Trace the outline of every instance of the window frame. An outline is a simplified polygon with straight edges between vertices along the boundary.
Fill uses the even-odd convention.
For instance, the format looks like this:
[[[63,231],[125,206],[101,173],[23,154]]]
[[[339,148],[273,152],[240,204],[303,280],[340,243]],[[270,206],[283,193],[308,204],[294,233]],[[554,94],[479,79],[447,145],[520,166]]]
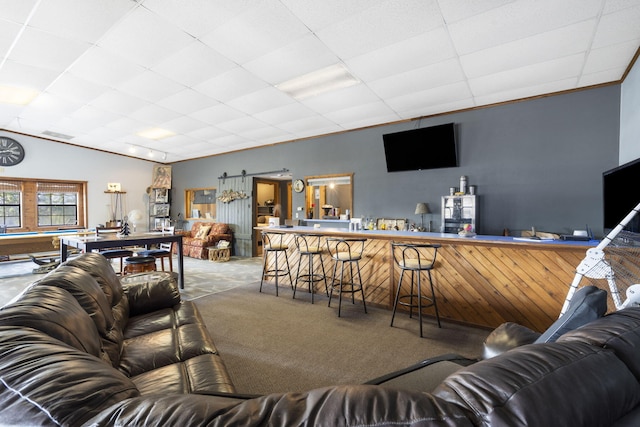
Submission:
[[[54,180],[21,178],[0,178],[0,189],[7,183],[16,184],[20,189],[20,227],[8,226],[6,231],[15,232],[42,231],[49,231],[67,229],[82,229],[86,228],[87,220],[87,181]],[[76,202],[76,208],[77,224],[69,224],[39,225],[39,209],[38,194],[43,192],[54,193],[58,192],[67,193],[73,192],[77,193]],[[65,191],[52,191],[56,189],[65,189]],[[65,206],[56,204],[48,206]]]

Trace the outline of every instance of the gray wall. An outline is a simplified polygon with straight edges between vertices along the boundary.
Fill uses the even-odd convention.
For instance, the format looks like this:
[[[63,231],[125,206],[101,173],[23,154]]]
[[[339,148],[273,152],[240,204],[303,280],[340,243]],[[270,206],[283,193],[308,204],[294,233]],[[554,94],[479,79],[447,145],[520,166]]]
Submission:
[[[590,225],[598,236],[602,233],[602,172],[619,164],[620,86],[614,85],[589,90],[396,124],[178,163],[173,165],[174,201],[172,212],[184,210],[184,188],[218,186],[218,176],[226,171],[230,175],[239,174],[243,169],[250,173],[289,168],[294,179],[312,175],[346,173],[354,172],[354,216],[405,218],[419,223],[420,218],[413,213],[417,202],[428,202],[433,213],[431,217],[435,229],[439,229],[441,196],[448,193],[449,187],[458,185],[460,176],[467,175],[471,185],[477,185],[480,198],[479,232],[483,234],[501,234],[506,227],[513,233],[535,226],[537,230],[564,233]],[[406,172],[386,173],[382,134],[449,122],[456,122],[460,167],[454,168]],[[304,206],[304,195],[294,193],[292,207]],[[410,156],[422,153],[406,153]]]
[[[619,163],[623,164],[636,159],[640,157],[640,62],[637,62],[631,70],[622,85],[621,96],[620,131],[620,154]]]

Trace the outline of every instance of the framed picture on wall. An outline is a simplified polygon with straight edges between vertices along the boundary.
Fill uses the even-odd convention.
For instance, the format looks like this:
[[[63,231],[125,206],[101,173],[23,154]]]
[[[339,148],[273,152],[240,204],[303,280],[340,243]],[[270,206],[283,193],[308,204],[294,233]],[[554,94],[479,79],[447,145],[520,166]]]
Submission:
[[[171,166],[154,166],[153,170],[152,185],[151,187],[154,188],[171,189]]]
[[[168,197],[168,190],[166,189],[156,189],[154,190],[155,194],[155,203],[167,203],[169,202]]]

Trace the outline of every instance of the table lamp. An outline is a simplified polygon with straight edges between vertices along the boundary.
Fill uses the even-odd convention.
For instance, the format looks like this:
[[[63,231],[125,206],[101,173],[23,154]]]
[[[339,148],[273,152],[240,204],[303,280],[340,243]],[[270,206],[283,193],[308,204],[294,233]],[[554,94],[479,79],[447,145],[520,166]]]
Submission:
[[[421,215],[421,226],[418,231],[425,231],[424,224],[424,214],[430,214],[430,211],[427,203],[422,203],[422,202],[417,204],[415,211],[416,216],[417,214]]]

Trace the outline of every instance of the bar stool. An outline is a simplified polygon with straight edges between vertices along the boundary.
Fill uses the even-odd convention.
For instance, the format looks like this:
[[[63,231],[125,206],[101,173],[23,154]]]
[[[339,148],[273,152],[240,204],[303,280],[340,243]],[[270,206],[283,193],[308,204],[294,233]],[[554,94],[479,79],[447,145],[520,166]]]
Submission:
[[[325,290],[328,297],[328,287],[326,278],[326,274],[322,257],[323,250],[321,246],[321,235],[315,234],[294,234],[295,243],[300,257],[297,270],[293,293],[293,298],[295,298],[298,281],[308,282],[309,290],[311,294],[311,302],[314,303],[314,293],[315,283],[321,281],[325,281]],[[314,272],[314,256],[318,256],[322,274]],[[301,266],[304,261],[303,257],[307,257],[308,265],[306,274],[300,274]]]
[[[270,277],[275,277],[276,295],[278,297],[278,280],[280,276],[288,275],[292,287],[293,289],[293,281],[291,277],[287,252],[289,247],[284,242],[284,237],[287,233],[268,231],[263,231],[262,234],[263,256],[263,268],[260,286],[260,292],[262,292],[262,287],[264,279]],[[278,259],[280,254],[284,255],[285,266],[281,268],[278,265]],[[270,268],[268,263],[270,252],[274,257],[274,268]]]
[[[442,246],[438,244],[409,244],[392,242],[392,248],[394,260],[396,264],[401,270],[400,278],[398,283],[395,297],[391,322],[392,327],[398,305],[409,307],[410,318],[412,318],[413,312],[413,308],[417,308],[420,325],[420,337],[423,337],[423,330],[422,313],[423,309],[434,306],[438,327],[441,327],[431,271],[435,268],[436,264],[437,250]],[[426,271],[427,273],[431,290],[431,297],[422,295],[421,273]],[[411,272],[411,285],[409,294],[404,295],[400,295],[404,275],[407,271]],[[417,287],[417,293],[414,292],[414,283]],[[427,304],[423,304],[423,300],[429,301]],[[408,298],[408,302],[402,301]]]
[[[330,284],[329,307],[330,307],[333,291],[337,290],[339,294],[339,302],[338,317],[342,316],[341,315],[342,292],[350,293],[352,297],[352,303],[355,304],[355,293],[359,291],[362,295],[362,299],[365,313],[367,313],[359,262],[362,258],[365,243],[367,239],[363,238],[327,238],[327,245],[328,251],[334,262],[333,276]],[[346,263],[348,264],[349,272],[349,282],[344,282],[344,272]],[[338,279],[335,276],[340,265],[340,275]],[[355,263],[357,278],[355,277],[353,267]]]

